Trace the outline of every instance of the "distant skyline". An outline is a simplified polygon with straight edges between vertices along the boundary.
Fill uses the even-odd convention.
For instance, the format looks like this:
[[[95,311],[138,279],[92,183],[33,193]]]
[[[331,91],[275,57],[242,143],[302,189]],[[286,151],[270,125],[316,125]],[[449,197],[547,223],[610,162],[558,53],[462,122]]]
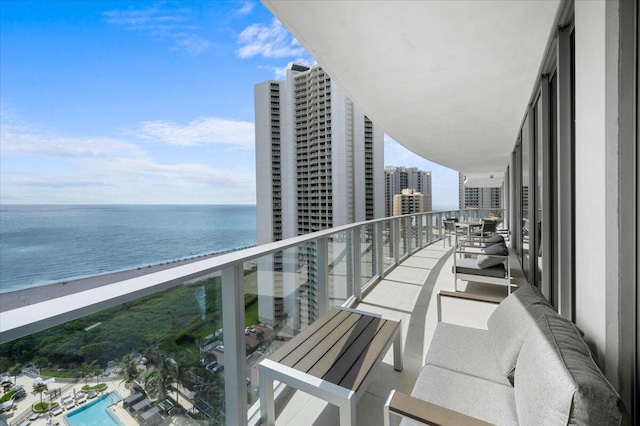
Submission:
[[[310,65],[315,62],[260,2],[182,1],[178,2],[106,1],[25,1],[3,0],[0,15],[0,204],[255,204],[255,178],[253,84],[270,79],[281,79],[289,61]],[[433,172],[433,208],[458,208],[458,173],[414,155],[386,135],[385,140],[385,165],[414,167]]]

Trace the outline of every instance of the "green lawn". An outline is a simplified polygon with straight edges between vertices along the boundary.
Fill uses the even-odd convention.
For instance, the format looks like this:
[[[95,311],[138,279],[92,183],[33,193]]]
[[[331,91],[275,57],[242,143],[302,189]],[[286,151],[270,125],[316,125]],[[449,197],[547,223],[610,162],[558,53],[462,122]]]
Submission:
[[[78,370],[57,370],[41,369],[40,376],[43,377],[47,377],[70,378],[79,378],[82,376]]]
[[[245,311],[245,322],[246,326],[251,326],[257,324],[258,320],[258,304],[257,302],[249,306]]]

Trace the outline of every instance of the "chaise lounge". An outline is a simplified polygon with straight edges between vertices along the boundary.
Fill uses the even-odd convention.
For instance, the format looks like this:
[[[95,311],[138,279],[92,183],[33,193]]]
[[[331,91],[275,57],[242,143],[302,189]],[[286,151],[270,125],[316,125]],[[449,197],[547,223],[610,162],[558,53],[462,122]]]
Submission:
[[[518,286],[511,282],[511,267],[508,249],[502,236],[496,235],[489,238],[482,238],[478,240],[470,240],[461,245],[456,251],[453,260],[454,288],[458,292],[458,279],[462,280],[507,286],[509,295],[513,288]]]

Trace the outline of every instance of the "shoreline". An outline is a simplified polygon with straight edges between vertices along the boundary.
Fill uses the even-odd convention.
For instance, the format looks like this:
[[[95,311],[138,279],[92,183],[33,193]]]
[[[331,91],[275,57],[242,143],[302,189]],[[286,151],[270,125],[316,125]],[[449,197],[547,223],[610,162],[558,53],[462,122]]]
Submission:
[[[247,246],[241,248],[208,254],[200,255],[184,259],[177,260],[121,271],[61,282],[0,293],[0,312],[4,312],[64,296],[86,290],[92,289],[137,277],[160,271],[229,253],[235,251],[242,250],[253,246]]]

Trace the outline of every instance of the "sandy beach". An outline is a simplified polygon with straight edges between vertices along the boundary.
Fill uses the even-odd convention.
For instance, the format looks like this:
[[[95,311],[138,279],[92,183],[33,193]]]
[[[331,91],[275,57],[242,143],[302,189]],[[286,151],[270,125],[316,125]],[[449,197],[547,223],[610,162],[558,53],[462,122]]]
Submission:
[[[3,293],[0,294],[0,312],[10,311],[11,310],[85,290],[95,288],[144,275],[171,268],[218,256],[226,253],[216,253],[214,254],[202,255],[180,260],[142,267],[135,269],[94,276],[80,279],[62,282]]]

